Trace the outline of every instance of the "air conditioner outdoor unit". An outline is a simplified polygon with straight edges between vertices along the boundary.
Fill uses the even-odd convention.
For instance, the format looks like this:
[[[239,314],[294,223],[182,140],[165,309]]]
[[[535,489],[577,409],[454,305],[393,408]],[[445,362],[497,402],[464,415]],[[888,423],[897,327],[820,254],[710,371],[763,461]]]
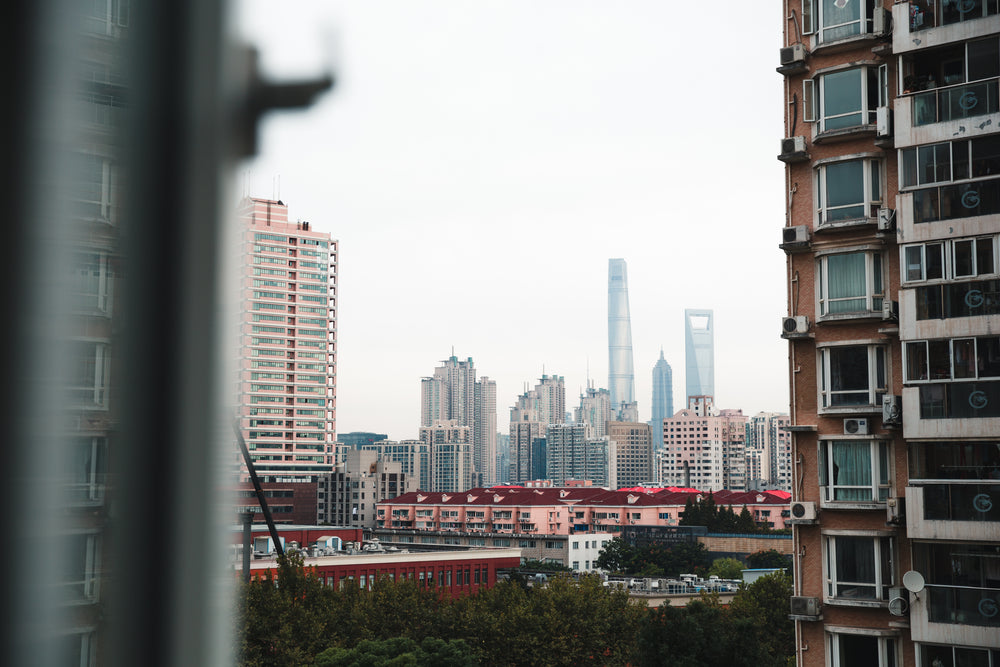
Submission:
[[[886,522],[890,525],[900,525],[905,519],[905,497],[889,497],[886,502],[887,517]]]
[[[782,229],[782,245],[806,245],[809,241],[809,228],[805,225],[797,225],[799,226],[786,227]]]
[[[872,17],[873,33],[876,35],[882,35],[886,33],[891,23],[891,14],[881,6],[876,6]]]
[[[844,435],[869,435],[869,429],[868,420],[865,418],[848,418],[844,420]]]
[[[781,48],[779,56],[781,66],[787,66],[797,63],[804,62],[808,52],[803,44],[799,43],[786,47]]]
[[[798,315],[800,316],[790,316],[782,318],[782,336],[785,337],[793,336],[797,334],[807,334],[809,327],[809,320],[807,316]]]
[[[794,616],[805,616],[818,618],[820,614],[820,605],[819,598],[815,597],[793,596],[790,599],[790,613]]]
[[[877,225],[878,231],[890,231],[894,229],[895,225],[895,210],[887,207],[879,207],[878,212]]]
[[[888,609],[891,614],[897,616],[903,616],[907,613],[908,607],[908,593],[904,587],[893,587],[890,588]]]
[[[876,135],[879,137],[888,137],[892,135],[892,110],[887,106],[881,106],[876,108]]]
[[[794,136],[781,139],[781,148],[780,152],[782,155],[786,155],[794,153],[803,153],[806,151],[805,136]]]
[[[790,504],[790,519],[798,521],[815,521],[817,517],[817,510],[815,502],[807,501],[797,501]]]
[[[887,426],[894,425],[898,425],[901,423],[902,399],[901,395],[890,395],[888,394],[883,396],[882,409],[882,418],[883,424]]]

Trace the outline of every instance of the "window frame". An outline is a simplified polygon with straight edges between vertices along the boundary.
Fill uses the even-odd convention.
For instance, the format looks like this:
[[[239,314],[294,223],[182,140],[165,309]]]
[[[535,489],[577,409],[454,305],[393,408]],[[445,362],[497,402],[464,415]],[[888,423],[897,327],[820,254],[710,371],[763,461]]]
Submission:
[[[877,121],[877,110],[879,106],[885,106],[889,98],[888,83],[888,70],[875,63],[866,63],[859,66],[833,69],[816,74],[811,78],[803,80],[802,96],[803,100],[803,121],[817,124],[816,132],[821,135],[830,132],[873,131]],[[850,72],[859,72],[860,104],[859,109],[828,115],[825,110],[825,104],[830,77],[844,74]],[[860,116],[860,123],[833,127],[828,127],[833,119],[848,117],[856,114]],[[843,95],[835,94],[832,99],[840,99]]]
[[[908,385],[917,384],[992,381],[1000,380],[1000,372],[996,375],[983,375],[980,368],[981,342],[985,339],[997,339],[1000,346],[1000,336],[963,336],[947,339],[926,339],[911,341],[905,341],[902,347],[903,359],[903,382]],[[934,375],[931,372],[931,344],[940,344],[947,343],[948,347],[948,376]],[[956,343],[965,344],[970,340],[972,346],[971,365],[972,375],[956,376]],[[923,373],[916,377],[912,377],[914,368],[911,368],[912,355],[919,354],[919,347],[923,345]]]
[[[824,346],[817,350],[818,369],[820,380],[818,388],[819,394],[819,413],[829,413],[881,410],[882,396],[888,393],[889,378],[891,378],[891,357],[887,345],[881,342],[861,341],[852,341],[841,344]],[[844,350],[849,348],[866,348],[868,371],[868,389],[832,390],[831,352]],[[869,402],[862,404],[833,404],[832,399],[835,394],[859,394],[867,390]],[[883,386],[878,386],[880,378]],[[883,366],[879,370],[879,361]]]
[[[836,667],[855,667],[847,661],[850,659],[846,656],[842,657],[838,639],[848,636],[872,638],[876,640],[878,650],[877,667],[897,667],[899,663],[899,649],[896,635],[870,631],[852,632],[852,628],[837,628],[826,632],[827,664]]]
[[[827,254],[818,257],[817,278],[818,283],[817,290],[818,304],[817,311],[819,318],[868,317],[874,314],[881,314],[885,293],[886,280],[885,269],[886,263],[882,253],[870,250],[857,250],[849,252]],[[865,293],[859,296],[841,297],[830,297],[830,258],[861,254],[865,259]],[[832,304],[839,302],[856,301],[863,298],[865,302],[865,309],[834,312],[830,310]],[[876,283],[880,283],[881,291],[876,291],[877,287]]]
[[[802,28],[802,35],[814,35],[817,45],[829,44],[874,35],[874,12],[882,6],[878,3],[870,2],[858,2],[861,9],[858,18],[847,22],[833,25],[825,25],[823,18],[823,6],[824,0],[802,0],[801,6]],[[855,33],[827,38],[823,31],[830,31],[853,24],[858,24],[858,31]]]
[[[818,475],[823,504],[840,505],[862,504],[869,506],[873,504],[883,505],[892,494],[893,478],[893,449],[891,441],[872,438],[861,439],[846,437],[819,439],[818,466]],[[836,464],[833,451],[836,446],[845,444],[868,444],[868,468],[870,479],[868,486],[841,484],[832,483],[836,472]],[[865,499],[836,498],[837,489],[850,490],[866,490],[870,492]]]
[[[817,217],[816,222],[817,228],[834,227],[848,224],[867,223],[877,217],[877,211],[872,210],[884,206],[885,194],[884,162],[881,158],[863,155],[816,164],[815,168],[816,198],[815,205]],[[828,205],[829,197],[828,173],[831,167],[842,166],[859,161],[862,166],[862,201],[849,204],[839,204],[834,206]],[[831,212],[861,206],[863,215],[830,220]]]
[[[837,531],[823,534],[823,570],[824,582],[823,591],[824,603],[846,606],[885,607],[890,599],[890,588],[896,586],[896,554],[897,546],[893,536],[884,532],[872,531]],[[837,561],[838,541],[845,547],[848,540],[870,541],[872,545],[873,569],[874,581],[851,581],[844,577],[840,577],[837,571]],[[870,597],[849,596],[837,593],[839,587],[874,588],[874,596]]]

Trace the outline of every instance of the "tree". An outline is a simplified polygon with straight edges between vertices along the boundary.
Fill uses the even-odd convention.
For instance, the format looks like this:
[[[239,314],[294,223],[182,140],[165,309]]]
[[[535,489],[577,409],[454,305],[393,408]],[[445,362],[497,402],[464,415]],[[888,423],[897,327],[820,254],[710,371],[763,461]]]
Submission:
[[[313,667],[475,667],[480,664],[474,653],[463,640],[444,640],[432,637],[426,637],[419,643],[412,638],[399,637],[383,640],[366,640],[351,648],[333,647],[319,654],[313,663]]]
[[[715,575],[722,579],[742,579],[742,571],[744,567],[743,563],[736,558],[723,557],[714,560],[709,570],[709,575]]]
[[[615,537],[602,549],[598,556],[596,563],[597,568],[611,572],[624,572],[631,568],[635,555],[635,549],[627,543],[620,537]]]
[[[748,568],[753,569],[778,568],[788,568],[791,564],[791,557],[781,553],[774,549],[769,549],[756,552],[747,556],[746,560]]]
[[[736,532],[741,533],[752,534],[757,532],[758,528],[746,505],[744,505],[737,520]]]
[[[790,575],[779,571],[758,579],[751,585],[742,587],[730,604],[731,611],[739,617],[749,619],[754,627],[758,628],[756,640],[766,651],[771,662],[765,664],[784,665],[789,657],[795,654],[794,623],[788,619],[788,612],[792,590],[792,579]]]

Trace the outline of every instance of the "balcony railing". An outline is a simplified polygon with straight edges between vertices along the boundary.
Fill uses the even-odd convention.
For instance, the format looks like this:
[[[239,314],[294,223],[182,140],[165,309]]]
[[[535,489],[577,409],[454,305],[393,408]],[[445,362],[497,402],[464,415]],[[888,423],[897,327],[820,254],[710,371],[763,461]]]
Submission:
[[[992,627],[1000,627],[1000,588],[976,588],[959,586],[927,585],[922,594],[926,596],[928,618],[929,622]]]
[[[993,484],[934,484],[923,486],[924,513],[923,520],[941,520],[967,522],[1000,522],[1000,482]]]
[[[980,116],[1000,111],[1000,79],[995,78],[975,82],[933,89],[913,95],[913,114],[912,121],[913,127]]]

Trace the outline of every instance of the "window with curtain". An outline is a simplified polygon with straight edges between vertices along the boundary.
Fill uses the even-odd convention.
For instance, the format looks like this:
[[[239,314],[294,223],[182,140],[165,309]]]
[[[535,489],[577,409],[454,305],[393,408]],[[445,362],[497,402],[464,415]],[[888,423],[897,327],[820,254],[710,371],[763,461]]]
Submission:
[[[827,597],[843,600],[888,600],[888,590],[894,580],[891,566],[892,560],[892,550],[891,537],[853,536],[841,536],[826,536],[827,576]]]
[[[868,313],[881,311],[883,294],[883,276],[882,257],[879,253],[858,252],[826,256],[821,259],[820,272],[820,315],[850,313]]]
[[[863,634],[834,633],[829,635],[829,653],[831,660],[830,664],[836,667],[854,667],[861,665],[876,667],[896,667],[896,641],[895,637],[878,636]]]
[[[829,502],[868,502],[885,501],[889,493],[889,443],[874,441],[843,440],[822,442],[820,453],[820,484],[824,491],[824,499]]]

